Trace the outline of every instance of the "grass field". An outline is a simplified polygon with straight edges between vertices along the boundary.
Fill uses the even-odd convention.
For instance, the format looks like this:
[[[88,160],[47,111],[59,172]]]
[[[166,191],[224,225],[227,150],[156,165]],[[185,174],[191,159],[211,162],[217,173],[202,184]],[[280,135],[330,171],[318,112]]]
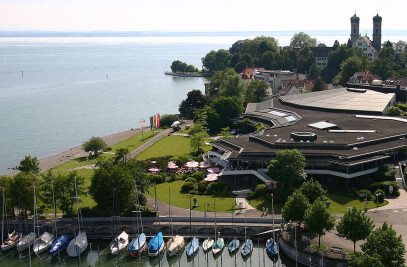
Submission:
[[[364,210],[365,206],[365,202],[345,195],[341,195],[330,193],[328,193],[327,196],[331,204],[329,209],[331,213],[345,213],[348,207],[355,207],[359,209]],[[261,211],[263,207],[269,208],[270,212],[272,207],[271,201],[262,197],[250,201],[250,204],[255,208]],[[282,204],[274,202],[274,208],[276,213],[281,213]],[[372,209],[376,208],[376,204],[371,201],[370,200],[367,209]],[[387,205],[388,201],[385,200],[383,203],[379,204],[379,207]]]
[[[157,185],[157,199],[162,202],[169,203],[169,187],[171,187],[171,205],[182,208],[189,209],[189,203],[190,196],[187,194],[181,193],[181,187],[185,181],[179,180],[169,183],[164,183]],[[216,212],[231,212],[232,206],[236,203],[232,193],[230,197],[216,197]],[[193,210],[204,211],[204,203],[209,203],[209,211],[214,211],[213,207],[214,201],[214,197],[207,195],[191,195],[193,205],[193,198],[196,196],[199,207]],[[154,198],[154,188],[151,186],[150,191],[147,195]]]
[[[189,137],[171,135],[173,136],[167,136],[163,138],[138,155],[136,157],[137,160],[142,160],[156,157],[173,156],[187,155],[190,153],[189,146],[190,148],[189,141]],[[205,146],[204,149],[205,151],[210,149],[210,146]]]

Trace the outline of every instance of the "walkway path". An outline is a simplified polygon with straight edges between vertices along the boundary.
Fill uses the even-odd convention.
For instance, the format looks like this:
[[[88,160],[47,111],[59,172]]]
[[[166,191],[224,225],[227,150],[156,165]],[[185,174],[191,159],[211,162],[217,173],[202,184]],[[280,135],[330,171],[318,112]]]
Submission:
[[[169,135],[173,130],[170,128],[162,131],[158,134],[153,137],[149,140],[138,147],[129,153],[129,158],[132,158],[136,156],[158,141],[164,137]]]
[[[396,198],[386,198],[386,200],[390,203],[387,205],[379,208],[376,210],[383,210],[402,209],[407,209],[407,191],[404,189],[400,189],[400,196]]]

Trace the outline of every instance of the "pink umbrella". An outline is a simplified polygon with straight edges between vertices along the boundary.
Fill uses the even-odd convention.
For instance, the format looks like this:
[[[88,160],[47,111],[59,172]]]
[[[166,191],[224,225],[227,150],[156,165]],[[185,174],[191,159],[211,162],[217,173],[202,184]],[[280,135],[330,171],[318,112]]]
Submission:
[[[210,172],[215,173],[219,173],[221,170],[218,168],[208,168],[207,171]]]
[[[199,167],[202,168],[206,168],[210,167],[210,164],[207,162],[200,162],[200,163]]]
[[[206,178],[203,180],[210,182],[219,180],[218,179],[218,174],[217,174],[212,173],[208,174]]]
[[[175,169],[179,167],[173,162],[168,162],[168,166],[166,166],[170,169]]]
[[[150,168],[149,171],[152,172],[158,172],[161,170],[157,168]]]
[[[152,164],[155,164],[157,162],[155,161],[151,161]]]
[[[190,161],[186,163],[186,167],[191,168],[195,168],[199,166],[199,163],[195,161]]]

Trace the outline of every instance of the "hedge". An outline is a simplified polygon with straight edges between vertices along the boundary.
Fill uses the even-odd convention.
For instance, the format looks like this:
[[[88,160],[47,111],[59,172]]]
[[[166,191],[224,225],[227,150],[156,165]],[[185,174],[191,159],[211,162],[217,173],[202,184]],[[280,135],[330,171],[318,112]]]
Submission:
[[[376,182],[370,185],[370,191],[374,192],[375,191],[379,189],[383,190],[387,196],[399,196],[400,194],[399,190],[399,186],[397,183],[397,182],[390,181],[387,181],[383,182]],[[393,186],[393,191],[391,194],[389,191],[389,186]]]

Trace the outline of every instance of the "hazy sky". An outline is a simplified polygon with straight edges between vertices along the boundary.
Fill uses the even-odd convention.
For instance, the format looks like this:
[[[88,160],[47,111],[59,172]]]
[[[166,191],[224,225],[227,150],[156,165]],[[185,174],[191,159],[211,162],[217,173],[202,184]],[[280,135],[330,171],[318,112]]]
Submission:
[[[113,31],[148,31],[152,30],[167,31],[239,31],[330,30],[347,30],[349,26],[349,21],[355,10],[361,21],[360,29],[372,29],[372,18],[378,10],[383,19],[383,28],[390,30],[407,30],[404,14],[407,9],[407,0],[372,0],[368,1],[348,0],[337,1],[319,0],[292,0],[288,1],[260,0],[251,1],[247,0],[147,0],[0,0],[0,30],[33,30],[78,31],[106,30]]]

